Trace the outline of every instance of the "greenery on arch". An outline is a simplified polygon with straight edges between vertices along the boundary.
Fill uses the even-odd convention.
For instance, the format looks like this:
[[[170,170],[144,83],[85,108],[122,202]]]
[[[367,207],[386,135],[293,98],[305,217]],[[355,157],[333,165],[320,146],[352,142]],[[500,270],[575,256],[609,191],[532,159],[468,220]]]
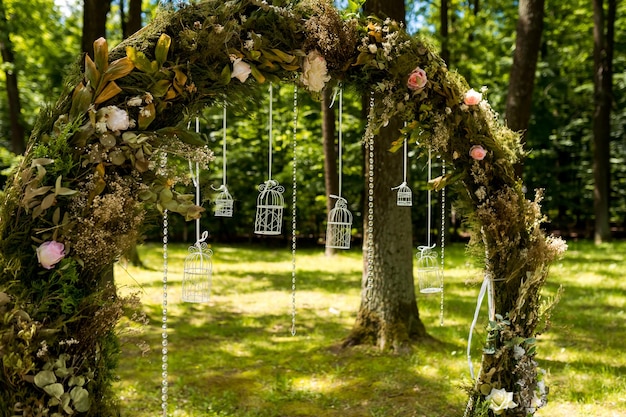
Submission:
[[[473,243],[483,248],[486,256],[485,274],[494,284],[496,316],[490,329],[480,374],[470,392],[472,414],[529,415],[546,400],[536,365],[533,336],[544,328],[545,316],[540,309],[540,290],[547,277],[549,263],[563,251],[563,243],[542,233],[539,200],[527,201],[512,168],[522,155],[517,135],[502,124],[480,92],[472,90],[459,75],[450,72],[425,39],[409,37],[401,25],[390,20],[339,14],[330,2],[303,1],[297,4],[249,0],[245,1],[208,1],[161,14],[154,23],[109,52],[105,39],[94,42],[94,57],[86,57],[68,77],[68,89],[54,107],[42,112],[30,140],[28,152],[4,195],[0,215],[0,308],[4,313],[2,327],[3,385],[12,387],[0,395],[0,408],[19,415],[115,415],[115,395],[110,390],[117,348],[115,325],[127,301],[116,296],[114,285],[105,278],[114,261],[138,238],[149,209],[181,213],[187,220],[198,218],[205,209],[194,204],[192,196],[177,193],[172,186],[188,178],[170,162],[174,157],[209,164],[213,156],[200,137],[186,129],[186,121],[204,106],[224,102],[246,106],[249,89],[266,83],[293,82],[314,95],[337,84],[374,96],[375,102],[364,137],[371,138],[394,117],[407,121],[404,134],[420,149],[431,149],[445,159],[449,174],[433,181],[434,188],[452,185],[462,188],[461,198],[475,231]]]

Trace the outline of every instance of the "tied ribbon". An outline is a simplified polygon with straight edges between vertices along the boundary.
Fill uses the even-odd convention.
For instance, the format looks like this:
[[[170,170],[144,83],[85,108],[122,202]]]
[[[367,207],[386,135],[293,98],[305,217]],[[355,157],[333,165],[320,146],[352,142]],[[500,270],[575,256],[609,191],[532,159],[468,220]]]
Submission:
[[[495,319],[493,284],[493,280],[490,273],[486,273],[477,299],[477,303],[472,323],[471,324],[468,338],[467,351],[467,357],[469,369],[472,380],[475,379],[474,369],[471,357],[471,344],[473,332],[477,322],[480,310],[485,294],[487,294],[489,317],[491,321]]]

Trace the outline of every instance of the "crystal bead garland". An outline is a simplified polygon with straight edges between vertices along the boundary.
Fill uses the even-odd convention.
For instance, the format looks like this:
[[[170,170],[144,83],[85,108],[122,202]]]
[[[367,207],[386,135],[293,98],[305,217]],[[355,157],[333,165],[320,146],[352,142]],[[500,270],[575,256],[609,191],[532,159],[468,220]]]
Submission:
[[[168,260],[168,211],[166,208],[163,213],[163,290],[162,313],[162,362],[161,368],[162,370],[161,399],[162,417],[168,417],[168,410],[167,412],[168,405],[168,343],[167,320],[167,288]]]
[[[297,85],[294,84],[293,109],[293,138],[292,143],[293,155],[292,178],[292,237],[291,235],[292,245],[292,316],[291,335],[296,336],[296,248],[297,240],[296,219],[297,209],[296,205],[297,201],[297,130],[298,108],[298,92]]]
[[[368,232],[367,251],[367,298],[369,301],[373,284],[374,250],[374,163],[374,135],[371,129],[372,120],[374,116],[374,92],[370,91],[370,96],[368,120],[369,125],[365,132],[369,132],[368,137],[366,137],[366,145],[369,150],[368,189],[368,215],[367,228]]]
[[[444,186],[441,190],[441,235],[440,239],[441,251],[441,271],[443,271],[445,263],[444,261],[445,255],[445,243],[446,221],[446,190]],[[444,322],[444,299],[443,282],[442,278],[441,285],[440,312],[440,326],[443,326]],[[445,161],[442,160],[442,178],[445,178],[446,170]]]

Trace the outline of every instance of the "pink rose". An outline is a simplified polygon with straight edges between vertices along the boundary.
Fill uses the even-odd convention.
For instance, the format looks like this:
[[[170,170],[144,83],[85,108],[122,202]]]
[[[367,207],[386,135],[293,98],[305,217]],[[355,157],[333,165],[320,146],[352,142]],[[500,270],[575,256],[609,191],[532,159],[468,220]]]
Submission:
[[[408,88],[415,91],[418,91],[422,89],[426,86],[428,79],[425,71],[419,67],[416,67],[410,74],[408,78],[407,85]]]
[[[478,145],[475,145],[470,148],[469,153],[469,154],[474,160],[478,160],[479,161],[484,159],[487,153],[487,152],[482,146]]]
[[[65,257],[64,248],[64,244],[59,242],[53,241],[48,241],[43,243],[37,248],[36,252],[38,260],[42,267],[46,269],[51,269],[60,261]]]
[[[474,90],[475,89],[471,89],[465,94],[464,99],[464,103],[469,106],[471,106],[479,104],[482,100],[482,95],[481,93]]]

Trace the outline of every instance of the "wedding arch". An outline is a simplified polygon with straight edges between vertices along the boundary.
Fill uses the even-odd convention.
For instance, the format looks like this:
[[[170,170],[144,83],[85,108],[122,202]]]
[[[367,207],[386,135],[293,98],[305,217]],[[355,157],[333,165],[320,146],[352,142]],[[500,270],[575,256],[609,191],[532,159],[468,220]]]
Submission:
[[[183,176],[168,159],[179,157],[207,165],[213,156],[198,135],[187,130],[185,121],[209,104],[246,102],[249,90],[259,84],[291,82],[314,94],[339,83],[375,97],[365,137],[374,137],[393,117],[406,121],[404,132],[415,146],[429,148],[446,162],[447,174],[432,181],[434,189],[453,185],[461,190],[459,199],[474,233],[471,244],[485,249],[484,283],[481,291],[489,300],[490,322],[480,370],[469,392],[467,415],[531,416],[545,401],[546,391],[535,358],[535,336],[545,328],[547,311],[541,307],[540,292],[546,280],[550,263],[564,250],[564,243],[541,231],[540,196],[529,202],[513,167],[523,156],[518,134],[507,129],[478,91],[471,89],[462,77],[448,70],[427,40],[409,36],[398,23],[373,17],[341,16],[327,0],[296,3],[253,0],[233,1],[209,0],[174,11],[163,11],[153,23],[110,51],[104,38],[94,42],[94,57],[87,56],[69,74],[66,91],[54,106],[43,110],[32,134],[24,160],[2,196],[0,212],[0,353],[2,357],[0,412],[2,416],[68,415],[117,416],[115,396],[111,389],[117,345],[114,329],[124,306],[107,276],[115,260],[136,240],[148,209],[181,213],[187,220],[199,217],[204,209],[172,188]]]

